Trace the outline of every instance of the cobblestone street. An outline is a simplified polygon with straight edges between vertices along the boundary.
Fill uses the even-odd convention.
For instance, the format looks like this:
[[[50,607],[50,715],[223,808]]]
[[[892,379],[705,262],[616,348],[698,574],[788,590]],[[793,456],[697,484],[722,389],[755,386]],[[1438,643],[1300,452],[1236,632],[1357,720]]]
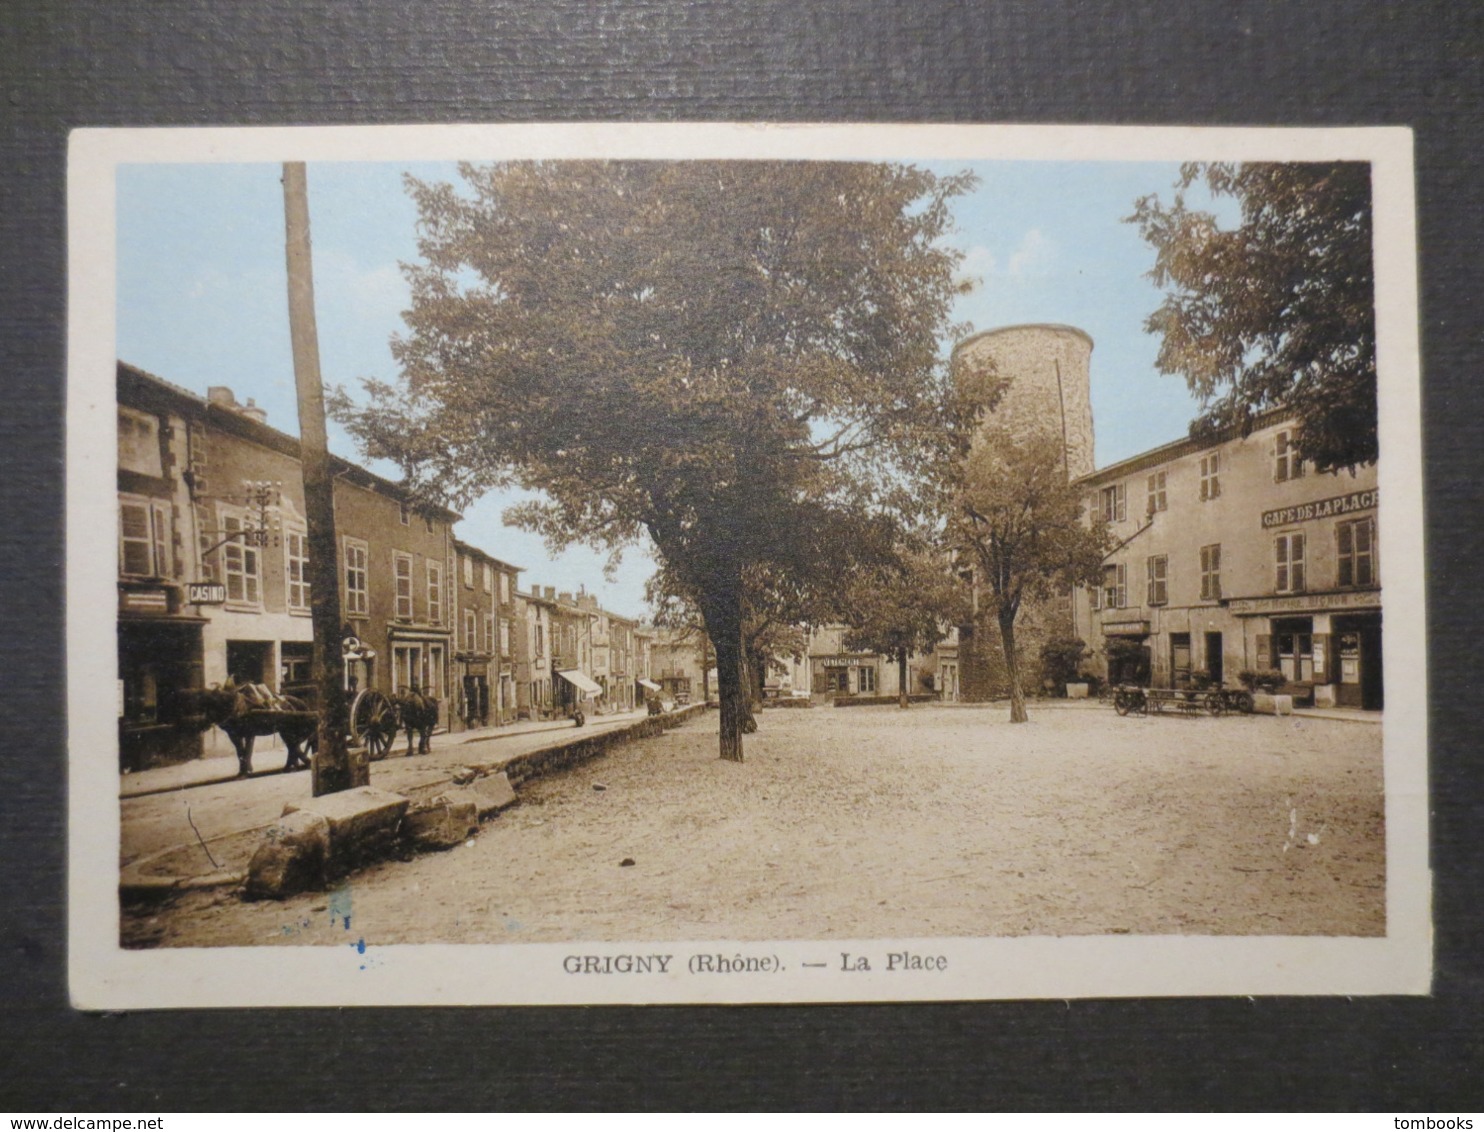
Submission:
[[[765,713],[740,766],[717,760],[714,715],[523,789],[521,804],[484,827],[478,838],[449,852],[380,864],[352,877],[337,891],[249,905],[225,890],[184,895],[168,906],[125,917],[125,943],[135,947],[344,943],[347,929],[370,944],[612,940],[990,936],[1134,933],[1377,935],[1385,933],[1381,728],[1373,724],[1297,717],[1119,718],[1108,708],[1089,705],[1034,707],[1029,725],[1011,726],[1002,707],[774,711]]]

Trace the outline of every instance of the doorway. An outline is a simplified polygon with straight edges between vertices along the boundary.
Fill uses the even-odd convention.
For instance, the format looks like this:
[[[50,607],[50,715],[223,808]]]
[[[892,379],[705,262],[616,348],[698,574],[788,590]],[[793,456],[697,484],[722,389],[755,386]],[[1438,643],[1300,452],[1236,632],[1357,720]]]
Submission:
[[[1205,670],[1208,674],[1214,687],[1222,686],[1224,679],[1223,648],[1223,638],[1221,632],[1206,632],[1204,636],[1205,662]]]

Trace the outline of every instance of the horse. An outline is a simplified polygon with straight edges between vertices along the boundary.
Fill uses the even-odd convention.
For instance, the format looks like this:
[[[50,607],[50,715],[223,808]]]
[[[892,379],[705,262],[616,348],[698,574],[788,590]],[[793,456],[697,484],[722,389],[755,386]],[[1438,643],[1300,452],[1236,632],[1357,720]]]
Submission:
[[[284,771],[310,767],[307,751],[313,751],[316,744],[318,722],[305,702],[293,696],[277,696],[275,707],[269,708],[253,700],[229,678],[224,684],[182,693],[182,705],[188,717],[193,717],[199,730],[219,726],[232,742],[239,764],[238,777],[247,777],[251,771],[251,759],[255,738],[261,735],[279,734],[288,750]],[[297,718],[283,716],[282,712],[304,713]]]
[[[430,743],[431,735],[438,722],[438,702],[436,698],[424,694],[415,687],[410,690],[404,689],[390,698],[396,709],[400,726],[406,731],[408,742],[407,756],[430,753]],[[414,737],[416,733],[418,740],[414,752]]]

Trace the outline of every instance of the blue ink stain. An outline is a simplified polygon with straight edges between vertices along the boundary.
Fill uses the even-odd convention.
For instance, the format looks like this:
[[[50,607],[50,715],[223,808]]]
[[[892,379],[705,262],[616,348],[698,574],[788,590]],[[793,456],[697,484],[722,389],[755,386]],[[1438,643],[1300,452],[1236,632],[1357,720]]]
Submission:
[[[366,945],[364,939],[362,938],[354,945],[356,948],[359,954],[364,954],[366,950]]]
[[[350,930],[352,915],[352,900],[351,891],[348,885],[344,885],[331,891],[328,903],[328,915],[332,924],[337,920],[342,922],[343,930]]]

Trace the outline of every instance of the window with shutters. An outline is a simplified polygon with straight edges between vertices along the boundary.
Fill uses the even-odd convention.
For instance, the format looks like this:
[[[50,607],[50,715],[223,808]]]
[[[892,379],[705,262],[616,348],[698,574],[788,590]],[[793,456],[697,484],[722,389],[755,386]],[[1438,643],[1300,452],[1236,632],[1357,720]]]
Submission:
[[[156,416],[119,405],[117,411],[118,435],[118,463],[120,468],[153,477],[163,477],[159,427],[160,423]]]
[[[465,652],[473,652],[476,648],[476,610],[466,608],[463,612],[463,648]]]
[[[393,559],[394,565],[394,615],[397,619],[410,621],[413,617],[413,561],[411,555],[394,551]]]
[[[428,621],[434,625],[443,625],[443,563],[429,559],[426,564],[427,582]]]
[[[1304,462],[1294,446],[1294,436],[1292,430],[1285,429],[1278,432],[1275,441],[1275,481],[1280,482],[1300,478],[1304,475]]]
[[[470,556],[466,555],[462,557],[462,574],[464,587],[470,589],[474,588],[474,565],[473,560]]]
[[[245,545],[242,536],[245,529],[244,520],[239,515],[225,514],[222,520],[222,534],[227,540],[220,550],[227,602],[231,604],[260,607],[262,600],[260,551],[256,547]]]
[[[346,538],[344,547],[345,565],[346,616],[366,616],[369,608],[369,546],[361,540]]]
[[[310,608],[310,594],[307,570],[308,563],[307,536],[303,531],[285,530],[283,536],[287,608],[292,612],[308,612]]]
[[[1126,484],[1114,484],[1101,489],[1101,513],[1105,522],[1120,522],[1126,519]]]
[[[120,535],[119,566],[121,576],[144,578],[166,578],[174,576],[169,504],[134,496],[120,499],[119,528]]]
[[[1377,585],[1378,577],[1375,559],[1375,523],[1374,516],[1337,523],[1337,585],[1341,587],[1367,587]]]
[[[1301,531],[1278,536],[1275,541],[1276,577],[1275,591],[1279,593],[1296,593],[1305,590],[1305,536]]]
[[[482,652],[493,654],[494,650],[494,631],[495,617],[493,613],[485,613],[483,619],[483,631]]]
[[[1093,585],[1088,587],[1088,591],[1090,600],[1090,608],[1094,611],[1098,611],[1102,609],[1103,605],[1103,587],[1100,585]]]
[[[493,567],[487,562],[482,564],[482,583],[483,591],[487,594],[493,594]]]
[[[1211,544],[1200,548],[1201,600],[1218,600],[1222,597],[1221,584],[1221,544]]]
[[[1147,498],[1146,513],[1150,515],[1167,510],[1167,474],[1164,470],[1148,475],[1147,484]]]
[[[509,657],[511,653],[511,624],[508,618],[501,618],[499,624],[500,653],[504,657]]]
[[[502,572],[499,577],[499,599],[502,604],[508,604],[510,600],[510,579],[509,575]]]
[[[1167,604],[1167,587],[1168,560],[1166,555],[1150,556],[1146,561],[1147,584],[1146,604],[1151,606]]]
[[[1218,452],[1211,452],[1201,457],[1200,466],[1200,500],[1205,501],[1220,497],[1220,456]]]

